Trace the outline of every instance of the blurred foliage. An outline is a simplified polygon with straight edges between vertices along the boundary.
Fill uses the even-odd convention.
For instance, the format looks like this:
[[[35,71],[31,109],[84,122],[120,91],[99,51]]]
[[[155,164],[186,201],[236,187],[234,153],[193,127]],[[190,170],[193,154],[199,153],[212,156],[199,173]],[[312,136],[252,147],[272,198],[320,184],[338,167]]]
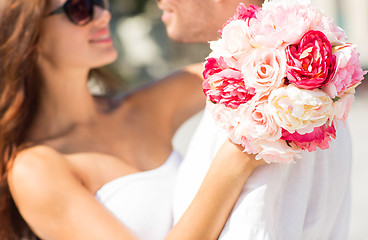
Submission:
[[[112,10],[113,15],[118,16],[130,16],[142,13],[144,11],[145,7],[145,5],[151,0],[110,0],[111,12]]]

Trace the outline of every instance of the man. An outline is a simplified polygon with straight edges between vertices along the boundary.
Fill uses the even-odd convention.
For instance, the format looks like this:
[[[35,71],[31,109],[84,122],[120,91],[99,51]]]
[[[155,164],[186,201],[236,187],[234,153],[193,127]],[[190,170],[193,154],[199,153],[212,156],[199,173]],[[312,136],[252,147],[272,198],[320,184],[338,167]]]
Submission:
[[[303,154],[303,159],[287,165],[273,164],[258,168],[248,180],[219,238],[232,240],[243,239],[256,240],[260,239],[281,240],[312,239],[347,239],[349,225],[351,150],[349,131],[340,124],[337,131],[337,138],[330,143],[330,149]],[[158,0],[158,5],[163,11],[162,19],[166,26],[168,35],[175,41],[184,42],[206,42],[218,39],[218,31],[229,18],[235,13],[237,5],[241,2],[261,6],[263,1],[257,0]],[[226,138],[225,132],[217,127],[206,109],[197,129],[193,136],[179,173],[177,188],[174,204],[174,221],[177,221],[189,205],[197,191],[207,171],[211,161],[216,152]]]

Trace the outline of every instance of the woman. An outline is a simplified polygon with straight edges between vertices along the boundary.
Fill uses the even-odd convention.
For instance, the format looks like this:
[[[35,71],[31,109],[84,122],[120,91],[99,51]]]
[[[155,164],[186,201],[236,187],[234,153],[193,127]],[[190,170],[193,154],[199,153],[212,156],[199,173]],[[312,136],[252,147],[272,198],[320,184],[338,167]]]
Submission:
[[[117,55],[109,34],[110,13],[107,9],[107,2],[102,0],[2,0],[0,7],[0,27],[2,31],[0,38],[0,126],[1,214],[0,239],[9,239],[79,239],[163,239],[171,227],[170,202],[179,158],[172,150],[171,140],[178,126],[201,107],[197,104],[202,96],[199,78],[194,67],[178,72],[155,84],[138,90],[122,98],[97,98],[91,95],[87,87],[87,82],[92,68],[100,67],[114,61]],[[209,172],[191,206],[179,222],[167,235],[167,239],[213,239],[218,236],[248,176],[261,162],[241,152],[232,143],[225,143],[216,156]]]

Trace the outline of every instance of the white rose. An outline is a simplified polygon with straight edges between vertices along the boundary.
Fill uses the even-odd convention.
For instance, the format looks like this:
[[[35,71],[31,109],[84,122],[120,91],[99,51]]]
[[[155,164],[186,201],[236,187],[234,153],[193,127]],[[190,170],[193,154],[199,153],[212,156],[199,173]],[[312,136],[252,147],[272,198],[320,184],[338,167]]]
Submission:
[[[234,20],[224,27],[222,33],[222,40],[223,38],[225,44],[225,48],[231,53],[233,54],[235,53],[244,51],[250,48],[251,46],[249,42],[248,29],[248,23],[242,20]]]
[[[210,47],[213,51],[210,55],[210,57],[216,57],[221,56],[226,57],[230,57],[235,54],[244,51],[252,47],[249,42],[248,31],[248,25],[245,21],[241,20],[234,20],[225,26],[222,31],[222,38],[216,41],[210,42]]]

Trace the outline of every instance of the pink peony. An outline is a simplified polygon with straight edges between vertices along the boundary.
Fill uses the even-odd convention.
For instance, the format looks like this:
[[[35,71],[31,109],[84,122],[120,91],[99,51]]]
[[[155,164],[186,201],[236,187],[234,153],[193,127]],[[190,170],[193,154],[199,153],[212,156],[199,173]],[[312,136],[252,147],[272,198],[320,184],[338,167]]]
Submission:
[[[233,20],[237,19],[247,21],[253,18],[256,18],[256,11],[257,13],[260,9],[258,6],[250,4],[248,9],[244,4],[245,3],[240,3],[237,8],[237,12],[236,13],[233,17]]]
[[[246,87],[244,81],[242,74],[239,70],[229,67],[226,63],[223,58],[218,59],[212,58],[208,58],[205,65],[205,69],[203,73],[204,79],[203,86],[203,90],[205,94],[209,99],[211,101],[215,103],[219,103],[231,108],[237,108],[241,104],[245,103],[252,99],[255,94],[255,89],[250,87]]]
[[[278,140],[273,142],[267,141],[260,141],[255,143],[258,144],[261,149],[256,156],[257,161],[258,160],[262,159],[268,163],[276,162],[279,163],[284,164],[288,164],[294,162],[295,158],[301,158],[300,152],[301,153],[300,149],[294,144],[292,143],[288,145],[286,141],[280,140]]]
[[[300,40],[299,44],[291,45],[286,48],[287,62],[287,77],[290,83],[300,88],[311,90],[322,87],[330,82],[335,73],[336,67],[336,57],[332,53],[332,47],[326,36],[322,32],[310,30]]]
[[[332,120],[335,121],[341,121],[345,123],[346,120],[350,111],[352,103],[354,102],[355,98],[354,94],[344,94],[338,101],[334,102],[332,106],[333,106]]]
[[[277,48],[284,47],[290,44],[296,44],[300,39],[310,28],[319,13],[319,12],[307,5],[290,2],[272,1],[267,1],[262,5],[262,10],[255,13],[256,17],[249,20],[249,32],[251,43],[254,47],[260,47]]]
[[[211,114],[217,125],[225,130],[229,135],[233,135],[234,129],[239,123],[237,117],[236,119],[237,114],[237,112],[236,114],[237,109],[233,109],[221,104],[216,104],[210,101],[206,101],[206,108]]]
[[[313,24],[310,28],[317,31],[320,31],[324,33],[330,42],[332,46],[340,45],[346,42],[347,42],[347,38],[345,34],[344,30],[337,26],[331,18],[325,15],[319,10],[317,11],[321,12],[316,17],[313,22]]]
[[[331,141],[331,137],[336,139],[336,131],[334,125],[328,126],[322,125],[322,126],[314,128],[314,131],[310,133],[303,134],[303,135],[298,133],[298,132],[291,133],[284,129],[282,131],[282,137],[281,139],[285,140],[288,142],[292,142],[294,143],[303,150],[308,150],[309,152],[314,151],[315,151],[317,147],[322,148],[320,149],[325,149],[329,148],[329,141]]]
[[[322,88],[331,98],[340,97],[347,91],[359,84],[364,78],[364,76],[367,72],[363,71],[359,59],[359,54],[356,50],[356,46],[351,44],[343,44],[345,45],[338,46],[334,48],[337,59],[337,68],[336,73],[334,77],[329,84]]]
[[[251,141],[244,136],[240,139],[235,137],[235,140],[233,135],[230,135],[229,137],[233,143],[239,144],[244,147],[244,152],[251,154],[256,154],[256,160],[263,160],[268,163],[277,162],[277,163],[286,164],[293,162],[295,158],[300,158],[300,152],[301,154],[300,148],[295,145],[296,144],[291,143],[292,147],[285,142],[287,141],[281,140],[271,141],[263,140]]]
[[[205,66],[205,70],[204,68],[203,75],[204,79],[206,79],[213,75],[222,71],[229,68],[227,64],[224,60],[223,58],[218,59],[212,58],[208,58],[206,61]]]

